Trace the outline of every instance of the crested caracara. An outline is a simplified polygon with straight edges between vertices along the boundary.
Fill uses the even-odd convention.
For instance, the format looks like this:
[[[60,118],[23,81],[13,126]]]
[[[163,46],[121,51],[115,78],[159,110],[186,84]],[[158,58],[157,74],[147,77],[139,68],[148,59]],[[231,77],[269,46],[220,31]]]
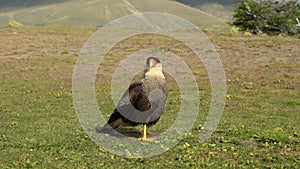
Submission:
[[[142,123],[143,127],[143,135],[141,138],[142,141],[146,141],[151,139],[147,139],[146,133],[147,133],[146,129],[150,126],[156,124],[163,112],[166,104],[167,94],[167,84],[164,75],[162,71],[162,65],[159,59],[155,57],[149,57],[146,62],[146,67],[143,78],[132,83],[126,91],[120,100],[117,106],[111,115],[108,121],[104,126],[100,128],[96,128],[96,132],[106,133],[110,133],[114,132],[114,129],[120,126],[136,126]]]

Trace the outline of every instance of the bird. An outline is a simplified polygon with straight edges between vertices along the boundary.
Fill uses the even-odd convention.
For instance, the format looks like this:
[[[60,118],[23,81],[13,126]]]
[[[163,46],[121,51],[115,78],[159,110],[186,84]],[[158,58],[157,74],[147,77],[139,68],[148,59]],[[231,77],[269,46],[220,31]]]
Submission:
[[[162,64],[160,60],[156,57],[151,56],[147,58],[146,63],[146,67],[143,74],[142,78],[130,84],[128,88],[123,95],[119,101],[117,105],[106,124],[102,127],[97,127],[96,130],[97,132],[106,134],[115,133],[115,129],[121,126],[137,126],[141,124],[143,125],[143,132],[142,137],[138,140],[145,141],[150,141],[153,139],[147,138],[147,128],[157,123],[164,111],[166,104],[167,97],[168,93],[167,82],[162,70]]]

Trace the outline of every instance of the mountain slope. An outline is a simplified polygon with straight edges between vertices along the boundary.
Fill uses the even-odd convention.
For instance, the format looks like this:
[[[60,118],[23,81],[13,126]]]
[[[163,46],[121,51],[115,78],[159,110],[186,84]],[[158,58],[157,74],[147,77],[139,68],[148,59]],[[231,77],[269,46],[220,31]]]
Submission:
[[[163,0],[88,0],[90,1],[82,0],[58,0],[54,1],[46,0],[42,1],[32,0],[17,0],[13,2],[9,2],[1,0],[0,3],[0,25],[6,25],[11,18],[26,25],[51,25],[74,26],[101,26],[109,22],[114,19],[130,14],[140,12],[163,12],[173,14],[184,18],[190,21],[196,25],[202,25],[221,24],[225,21],[206,13],[175,1]]]
[[[177,1],[184,4],[188,5],[206,12],[211,14],[219,18],[221,18],[227,20],[231,20],[233,15],[232,10],[237,4],[239,2],[236,0],[175,0]]]
[[[58,3],[67,1],[71,1],[69,0],[12,0],[0,0],[0,9],[7,8],[5,9],[28,7],[39,5],[43,5],[50,4]]]
[[[229,6],[235,5],[237,2],[237,0],[176,0],[176,1],[186,4],[193,6],[198,6],[209,3],[217,3],[222,5],[226,7]]]

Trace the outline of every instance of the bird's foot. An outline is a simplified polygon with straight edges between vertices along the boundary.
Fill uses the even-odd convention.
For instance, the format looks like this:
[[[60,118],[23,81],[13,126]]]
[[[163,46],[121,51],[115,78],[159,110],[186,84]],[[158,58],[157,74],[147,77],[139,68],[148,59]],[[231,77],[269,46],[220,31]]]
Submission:
[[[155,139],[141,137],[142,138],[137,139],[140,141],[145,142],[153,142],[154,140]]]

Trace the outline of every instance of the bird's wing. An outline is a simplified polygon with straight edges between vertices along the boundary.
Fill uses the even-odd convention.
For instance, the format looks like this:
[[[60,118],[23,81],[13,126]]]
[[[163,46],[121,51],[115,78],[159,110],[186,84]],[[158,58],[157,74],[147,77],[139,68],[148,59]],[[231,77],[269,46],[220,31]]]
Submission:
[[[107,123],[108,124],[113,128],[115,128],[123,124],[123,121],[121,119],[125,117],[127,120],[129,116],[130,118],[130,111],[131,113],[134,109],[133,106],[140,96],[140,95],[142,91],[142,87],[143,79],[136,81],[129,86],[129,87],[123,95],[114,111],[110,117]]]
[[[123,106],[128,106],[126,105],[134,104],[137,100],[141,94],[143,89],[142,88],[143,79],[139,80],[138,80],[131,84],[124,94],[123,95],[118,104],[116,108],[117,109]]]
[[[161,90],[158,88],[154,90],[150,91],[150,94],[146,96],[148,98],[145,98],[143,91],[144,90],[148,90],[143,88],[143,81],[141,84],[137,83],[138,84],[132,84],[129,89],[124,95],[124,96],[120,101],[120,103],[117,109],[120,114],[127,119],[133,122],[135,122],[139,124],[146,124],[150,123],[159,119],[159,118],[162,114],[164,110],[166,102],[167,94],[165,91]]]
[[[112,128],[116,128],[120,125],[130,125],[145,124],[157,121],[163,112],[166,103],[166,99],[167,95],[158,89],[157,92],[153,92],[150,96],[151,98],[148,100],[143,98],[143,79],[135,82],[131,84],[122,97],[119,102],[104,128],[105,128],[109,125]],[[146,111],[140,111],[144,109]]]

